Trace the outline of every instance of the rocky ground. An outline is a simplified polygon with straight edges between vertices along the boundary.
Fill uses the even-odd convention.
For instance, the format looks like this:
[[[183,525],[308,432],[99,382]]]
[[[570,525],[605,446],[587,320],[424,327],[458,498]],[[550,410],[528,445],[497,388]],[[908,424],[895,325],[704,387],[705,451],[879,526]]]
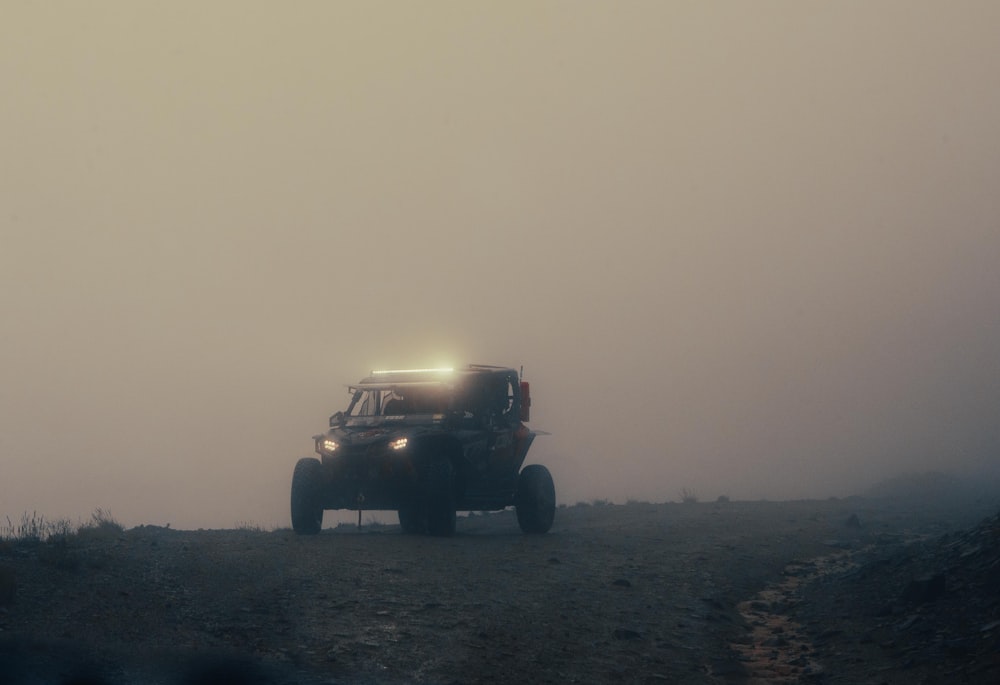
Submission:
[[[915,535],[904,535],[898,544],[877,544],[860,550],[841,573],[823,575],[804,586],[791,613],[805,626],[818,659],[831,665],[825,682],[882,685],[933,683],[1000,683],[1000,515],[993,514],[967,530],[931,530]]]
[[[402,535],[396,526],[337,527],[310,538],[279,531],[96,527],[44,541],[0,542],[0,682],[21,685],[40,683],[180,685],[190,683],[686,683],[756,682],[906,683],[1000,683],[1000,531],[1000,500],[935,502],[882,496],[825,501],[600,504],[558,508],[554,529],[545,536],[522,536],[511,512],[462,518],[455,538],[442,539]]]

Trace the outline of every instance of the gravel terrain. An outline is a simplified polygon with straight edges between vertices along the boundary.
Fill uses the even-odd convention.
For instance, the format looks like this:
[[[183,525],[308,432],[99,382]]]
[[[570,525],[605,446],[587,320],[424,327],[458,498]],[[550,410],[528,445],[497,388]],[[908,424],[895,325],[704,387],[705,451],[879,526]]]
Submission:
[[[175,530],[145,525],[125,531],[107,525],[44,541],[0,542],[0,682],[15,685],[38,683],[181,685],[191,683],[519,683],[1000,682],[997,520],[979,522],[997,510],[983,501],[936,504],[885,498],[817,501],[593,504],[559,508],[549,535],[523,536],[511,511],[461,518],[455,538],[404,536],[395,525],[340,526],[309,538],[284,530]]]

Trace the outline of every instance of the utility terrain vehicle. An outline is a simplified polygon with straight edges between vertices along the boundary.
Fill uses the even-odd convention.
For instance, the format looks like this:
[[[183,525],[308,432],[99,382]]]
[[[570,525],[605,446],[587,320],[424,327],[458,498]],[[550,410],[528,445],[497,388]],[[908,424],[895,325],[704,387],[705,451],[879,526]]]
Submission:
[[[331,415],[327,432],[313,437],[318,456],[300,459],[294,469],[291,490],[291,519],[295,532],[314,535],[321,530],[324,510],[344,509],[361,510],[397,510],[402,531],[448,537],[456,532],[456,511],[496,511],[514,505],[520,528],[526,533],[545,533],[551,528],[555,510],[554,484],[547,468],[536,463],[521,468],[536,434],[527,428],[530,404],[529,387],[513,368],[471,365],[457,369],[424,369],[375,372],[349,388],[350,400],[346,409]]]

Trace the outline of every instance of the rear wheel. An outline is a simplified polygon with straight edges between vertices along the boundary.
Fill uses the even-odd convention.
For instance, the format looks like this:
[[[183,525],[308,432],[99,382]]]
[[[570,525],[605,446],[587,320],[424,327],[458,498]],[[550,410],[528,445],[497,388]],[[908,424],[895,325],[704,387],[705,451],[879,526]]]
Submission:
[[[315,458],[302,458],[297,463],[294,470],[291,489],[291,515],[293,531],[300,534],[316,534],[320,532],[322,526],[323,512],[321,497],[322,466],[319,460]]]
[[[448,537],[454,535],[456,528],[456,513],[454,495],[454,471],[450,461],[444,460],[431,464],[428,475],[426,507],[428,533],[433,536]]]
[[[518,522],[523,532],[533,534],[544,534],[551,528],[554,519],[555,507],[555,495],[554,484],[550,473],[545,466],[535,464],[524,467],[518,478],[515,506]]]

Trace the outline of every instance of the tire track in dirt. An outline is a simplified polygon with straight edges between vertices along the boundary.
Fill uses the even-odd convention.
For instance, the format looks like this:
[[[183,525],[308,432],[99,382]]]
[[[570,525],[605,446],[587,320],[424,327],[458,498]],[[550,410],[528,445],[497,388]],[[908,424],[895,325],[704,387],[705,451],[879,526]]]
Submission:
[[[802,586],[831,573],[841,573],[855,566],[855,551],[841,551],[806,561],[793,561],[785,567],[782,580],[762,590],[753,598],[740,603],[737,608],[752,630],[746,638],[732,645],[745,666],[748,685],[779,685],[820,679],[824,672],[824,667],[817,657],[813,643],[804,627],[791,618],[788,611],[799,602],[799,591]]]

